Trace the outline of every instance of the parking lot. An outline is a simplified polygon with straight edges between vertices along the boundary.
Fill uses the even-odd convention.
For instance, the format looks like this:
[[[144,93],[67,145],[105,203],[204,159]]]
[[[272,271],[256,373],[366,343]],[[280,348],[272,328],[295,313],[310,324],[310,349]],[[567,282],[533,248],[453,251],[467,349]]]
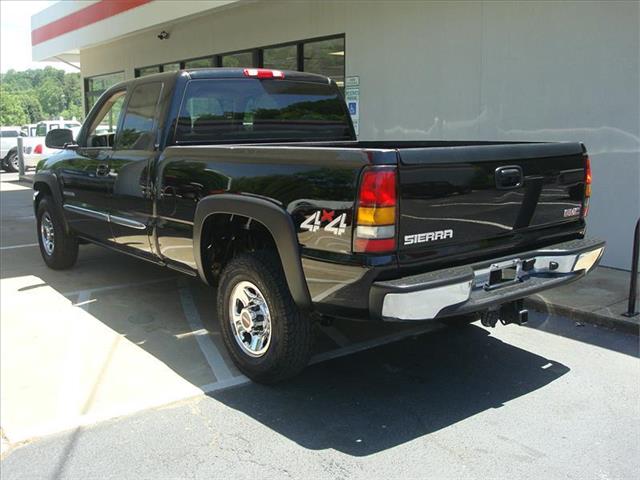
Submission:
[[[2,173],[0,246],[1,278],[1,424],[3,439],[2,478],[329,478],[452,477],[504,478],[636,478],[640,467],[640,375],[637,337],[590,326],[578,326],[566,319],[533,313],[528,327],[509,326],[490,330],[477,325],[457,329],[434,325],[370,325],[336,321],[331,327],[319,327],[313,364],[295,380],[271,388],[250,383],[233,365],[225,352],[215,316],[214,291],[195,280],[96,246],[82,246],[77,267],[61,273],[47,269],[39,256],[29,183],[19,182],[16,175]]]
[[[93,245],[82,246],[78,264],[72,270],[60,272],[47,269],[39,255],[29,184],[18,182],[15,175],[3,174],[2,209],[2,337],[3,367],[2,427],[5,437],[12,443],[103,420],[248,382],[235,367],[226,354],[215,318],[215,291],[196,280]],[[368,331],[345,325],[320,328],[314,361],[319,361],[427,330],[423,327],[386,326],[373,335]]]

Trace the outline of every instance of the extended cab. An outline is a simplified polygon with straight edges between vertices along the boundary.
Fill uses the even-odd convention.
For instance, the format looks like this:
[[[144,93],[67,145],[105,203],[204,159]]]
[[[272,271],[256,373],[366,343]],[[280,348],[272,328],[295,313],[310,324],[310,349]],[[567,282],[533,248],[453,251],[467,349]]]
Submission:
[[[204,69],[154,75],[118,84],[103,94],[89,114],[76,140],[69,130],[52,130],[47,136],[47,146],[64,149],[40,164],[34,182],[38,236],[43,259],[52,269],[70,268],[76,260],[79,243],[94,242],[217,284],[217,314],[225,343],[236,365],[256,381],[272,382],[294,375],[306,365],[311,351],[314,319],[333,316],[370,321],[369,329],[381,321],[430,321],[453,317],[481,318],[486,325],[525,321],[522,297],[578,279],[598,264],[605,243],[585,238],[585,224],[591,187],[590,163],[583,144],[438,141],[358,141],[337,84],[325,77],[298,72],[258,69]]]

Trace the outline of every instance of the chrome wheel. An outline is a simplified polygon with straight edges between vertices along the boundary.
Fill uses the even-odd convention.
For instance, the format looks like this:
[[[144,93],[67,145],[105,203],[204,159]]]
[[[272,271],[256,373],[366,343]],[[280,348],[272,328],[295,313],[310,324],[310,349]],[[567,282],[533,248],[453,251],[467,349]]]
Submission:
[[[40,229],[42,244],[45,251],[48,256],[52,255],[54,250],[55,244],[55,235],[53,223],[50,216],[48,212],[44,212],[41,218],[41,222]]]
[[[261,292],[253,283],[246,281],[240,281],[232,290],[229,303],[231,325],[235,340],[245,353],[252,357],[261,357],[267,352],[271,339],[271,321],[269,309],[265,299]]]
[[[13,169],[13,170],[17,172],[19,170],[19,166],[18,157],[17,153],[11,156],[8,161],[10,162]]]

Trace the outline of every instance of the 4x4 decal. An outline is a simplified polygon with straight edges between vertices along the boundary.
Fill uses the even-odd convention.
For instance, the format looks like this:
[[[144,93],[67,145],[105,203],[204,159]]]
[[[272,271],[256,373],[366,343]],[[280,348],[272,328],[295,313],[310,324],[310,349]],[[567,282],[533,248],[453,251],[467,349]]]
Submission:
[[[307,217],[305,221],[301,223],[300,228],[311,232],[315,232],[323,228],[326,231],[336,235],[344,235],[347,226],[346,221],[346,213],[335,216],[336,211],[323,209],[315,212]],[[329,223],[323,227],[321,223],[327,220]]]

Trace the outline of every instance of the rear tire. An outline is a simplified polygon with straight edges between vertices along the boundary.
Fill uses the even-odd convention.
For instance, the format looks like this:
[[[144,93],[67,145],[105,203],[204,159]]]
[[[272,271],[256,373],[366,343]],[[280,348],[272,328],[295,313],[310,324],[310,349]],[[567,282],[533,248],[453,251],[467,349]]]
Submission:
[[[4,167],[7,172],[9,172],[13,173],[18,172],[19,169],[18,164],[18,156],[16,151],[11,151],[13,152],[9,152],[9,153],[5,159],[4,163]]]
[[[313,337],[311,320],[300,311],[291,296],[278,258],[268,253],[259,252],[251,254],[241,254],[231,259],[221,273],[217,297],[217,314],[225,344],[235,364],[246,376],[259,383],[271,384],[291,377],[297,374],[307,365],[311,353]],[[269,335],[263,334],[268,329]],[[254,337],[259,337],[253,344]]]
[[[67,269],[73,266],[77,260],[78,252],[78,242],[76,238],[66,232],[63,219],[59,211],[55,206],[52,197],[46,196],[38,203],[37,216],[37,230],[38,240],[42,257],[48,267],[57,270]]]

